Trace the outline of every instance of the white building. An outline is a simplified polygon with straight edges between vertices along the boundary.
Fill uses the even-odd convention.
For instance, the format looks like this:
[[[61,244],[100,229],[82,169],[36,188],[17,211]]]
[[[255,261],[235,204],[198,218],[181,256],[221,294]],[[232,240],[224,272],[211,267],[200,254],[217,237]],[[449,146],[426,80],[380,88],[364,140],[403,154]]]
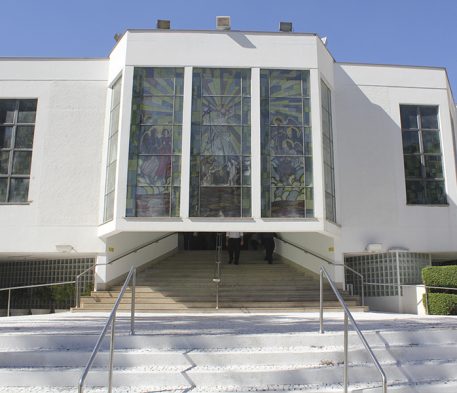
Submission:
[[[403,283],[417,283],[420,267],[432,260],[457,259],[457,196],[455,138],[456,109],[445,68],[337,63],[318,35],[287,32],[190,31],[158,30],[128,30],[119,40],[107,59],[0,59],[0,259],[12,269],[21,261],[37,260],[49,263],[58,260],[91,263],[96,259],[98,289],[126,272],[132,264],[141,265],[178,247],[178,235],[169,236],[109,266],[104,264],[170,232],[275,232],[288,241],[339,264],[345,263],[362,272],[368,281],[394,283],[400,275]],[[278,240],[276,252],[316,272],[323,260]],[[343,269],[327,266],[338,283],[344,283]]]

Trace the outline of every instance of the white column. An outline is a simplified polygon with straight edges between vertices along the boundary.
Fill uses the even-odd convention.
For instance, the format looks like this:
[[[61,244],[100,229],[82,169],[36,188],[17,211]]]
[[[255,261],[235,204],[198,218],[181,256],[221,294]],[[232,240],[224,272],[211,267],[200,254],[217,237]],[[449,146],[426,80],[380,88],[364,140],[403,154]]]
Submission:
[[[261,126],[260,99],[260,68],[252,68],[251,71],[251,193],[252,213],[252,217],[257,218],[261,218],[261,136],[260,138]]]
[[[181,184],[180,207],[180,217],[185,218],[189,217],[189,202],[190,180],[191,135],[192,97],[192,77],[193,67],[185,67],[184,74],[183,108],[182,143],[181,168]]]

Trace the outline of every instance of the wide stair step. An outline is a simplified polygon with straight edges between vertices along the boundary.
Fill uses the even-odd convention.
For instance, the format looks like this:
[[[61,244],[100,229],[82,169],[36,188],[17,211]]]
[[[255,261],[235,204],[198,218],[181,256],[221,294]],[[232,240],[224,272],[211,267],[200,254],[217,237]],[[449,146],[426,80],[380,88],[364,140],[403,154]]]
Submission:
[[[244,251],[239,265],[230,265],[224,262],[221,267],[221,281],[219,285],[219,310],[243,309],[266,311],[316,311],[319,307],[319,281],[314,274],[294,267],[279,260],[275,260],[274,264],[267,264],[263,259],[263,254],[259,252]],[[138,271],[135,302],[136,311],[149,312],[179,311],[192,310],[215,310],[216,286],[213,280],[215,268],[215,251],[187,251],[177,253],[157,263]],[[97,291],[81,298],[81,311],[108,311],[112,308],[122,286],[122,282],[107,291]],[[340,305],[327,282],[324,287],[324,305],[327,310],[340,310]],[[360,306],[360,299],[343,292],[343,297],[352,310],[362,311],[367,309]],[[121,310],[130,309],[131,295],[130,288],[125,294],[120,305]]]

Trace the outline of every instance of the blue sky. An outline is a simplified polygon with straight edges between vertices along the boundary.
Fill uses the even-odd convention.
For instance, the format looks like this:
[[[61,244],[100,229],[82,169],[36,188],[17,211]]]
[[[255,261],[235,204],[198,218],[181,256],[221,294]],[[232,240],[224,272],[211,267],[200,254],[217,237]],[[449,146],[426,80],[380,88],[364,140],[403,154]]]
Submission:
[[[0,0],[2,19],[0,26],[0,56],[103,57],[107,56],[114,44],[113,35],[128,28],[153,28],[157,19],[170,19],[174,29],[214,29],[216,15],[230,15],[232,19],[232,29],[239,30],[277,31],[279,21],[292,21],[296,32],[311,32],[328,37],[328,47],[337,61],[438,66],[446,67],[457,101],[457,0],[283,0],[277,1],[257,0],[96,0]]]

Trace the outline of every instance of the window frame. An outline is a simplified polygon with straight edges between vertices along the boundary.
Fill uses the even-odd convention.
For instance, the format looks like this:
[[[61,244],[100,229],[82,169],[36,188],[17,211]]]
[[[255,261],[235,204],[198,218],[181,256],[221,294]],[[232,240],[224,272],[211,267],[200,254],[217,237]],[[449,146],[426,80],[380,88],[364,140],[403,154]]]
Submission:
[[[0,152],[6,151],[9,153],[8,164],[8,170],[6,174],[0,174],[0,179],[7,179],[6,196],[4,201],[0,201],[0,205],[28,205],[32,202],[29,199],[31,174],[32,170],[33,156],[33,145],[35,134],[37,107],[38,109],[38,98],[34,97],[30,98],[1,98],[0,101],[14,101],[14,113],[12,122],[8,122],[0,123],[0,128],[12,128],[10,147],[0,147]],[[27,187],[27,200],[23,201],[9,201],[12,179],[26,179],[30,181]],[[14,156],[16,152],[26,152],[30,153],[30,165],[28,174],[17,174],[13,173],[14,161]],[[17,127],[33,127],[33,131],[31,147],[16,147]],[[19,122],[19,115],[21,103],[27,101],[35,101],[35,117],[33,123],[27,122]]]
[[[446,180],[442,144],[442,140],[440,120],[440,106],[436,104],[399,104],[400,114],[400,125],[402,141],[403,160],[406,200],[406,206],[413,206],[445,207],[449,206],[446,188]],[[442,182],[443,186],[445,202],[433,203],[428,196],[427,187],[424,187],[424,202],[408,202],[408,188],[407,183],[412,182],[421,182],[424,186],[429,182]],[[440,157],[442,177],[427,177],[426,157],[439,157]],[[439,137],[439,153],[429,153],[425,152],[424,141],[424,133],[431,133],[436,132]],[[413,153],[409,152],[405,153],[404,139],[403,137],[406,132],[417,132],[418,144],[419,151]],[[419,157],[420,161],[420,177],[407,176],[407,169],[405,165],[405,157]],[[415,108],[416,114],[416,118],[417,128],[405,128],[402,119],[403,108]],[[428,128],[422,126],[422,118],[421,111],[424,109],[436,109],[436,128]]]

